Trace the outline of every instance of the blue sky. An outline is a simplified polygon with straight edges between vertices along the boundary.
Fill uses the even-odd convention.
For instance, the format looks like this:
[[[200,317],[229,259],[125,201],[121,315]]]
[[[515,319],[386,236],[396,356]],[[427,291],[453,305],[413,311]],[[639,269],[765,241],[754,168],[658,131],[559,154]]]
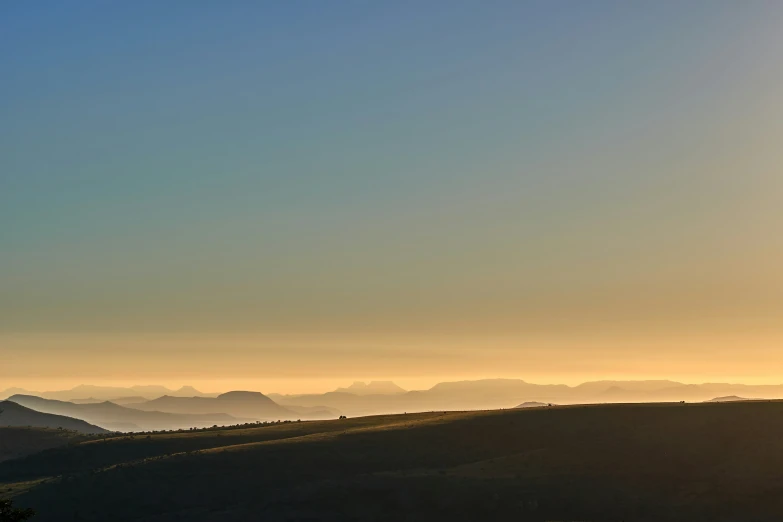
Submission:
[[[774,3],[694,2],[430,2],[74,2],[6,3],[0,7],[0,255],[0,332],[10,335],[173,332],[321,333],[331,339],[503,334],[523,342],[531,333],[559,338],[574,331],[638,337],[685,330],[707,336],[716,323],[766,332],[780,316],[776,298],[783,285],[775,267],[783,248],[772,232],[783,220],[777,208],[782,75],[778,63],[783,8]],[[530,353],[510,343],[509,353],[520,362]]]

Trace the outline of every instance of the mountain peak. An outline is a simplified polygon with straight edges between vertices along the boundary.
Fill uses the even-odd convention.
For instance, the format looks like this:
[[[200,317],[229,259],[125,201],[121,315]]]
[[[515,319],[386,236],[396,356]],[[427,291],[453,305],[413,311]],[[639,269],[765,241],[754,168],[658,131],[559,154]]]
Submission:
[[[551,405],[552,404],[535,401],[528,401],[523,403],[516,406],[515,408],[523,409],[525,408],[546,407]]]
[[[356,395],[371,395],[375,394],[380,395],[389,395],[405,393],[405,390],[391,381],[371,381],[368,383],[361,381],[356,381],[346,388],[338,388],[335,392],[348,393]]]
[[[185,385],[178,389],[174,393],[179,396],[202,396],[203,393],[191,386]]]
[[[270,399],[260,392],[254,391],[229,391],[218,396],[217,399],[220,400],[233,400],[237,401],[244,400],[258,400],[260,399],[270,401],[272,400]]]
[[[10,397],[14,395],[31,395],[34,393],[25,389],[16,387],[12,387],[0,392],[0,400]]]
[[[728,402],[749,401],[758,400],[760,399],[747,398],[734,395],[729,396],[716,397],[705,402]]]

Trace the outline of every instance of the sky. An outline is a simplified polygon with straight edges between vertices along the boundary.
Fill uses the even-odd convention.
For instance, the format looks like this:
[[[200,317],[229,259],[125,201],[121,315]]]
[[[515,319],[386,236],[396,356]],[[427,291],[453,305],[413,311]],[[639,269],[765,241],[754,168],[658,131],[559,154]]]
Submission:
[[[673,378],[688,381],[783,382],[783,66],[783,4],[770,1],[619,2],[613,1],[169,2],[3,2],[0,7],[0,385],[47,389],[86,383],[194,384],[210,391],[243,387],[269,392],[318,391],[357,380],[392,379],[413,388],[459,378],[515,377],[534,382],[576,383],[599,378]]]

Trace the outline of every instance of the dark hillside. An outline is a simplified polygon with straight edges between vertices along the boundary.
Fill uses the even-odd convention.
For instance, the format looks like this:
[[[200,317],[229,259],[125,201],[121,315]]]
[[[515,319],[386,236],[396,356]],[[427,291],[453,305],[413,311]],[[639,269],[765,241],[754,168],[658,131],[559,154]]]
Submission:
[[[17,498],[20,503],[40,510],[40,521],[69,519],[78,514],[80,520],[210,521],[279,520],[529,520],[736,521],[741,520],[778,521],[783,510],[783,437],[783,402],[742,402],[738,403],[575,406],[369,418],[359,425],[338,421],[301,424],[332,431],[233,445],[133,463],[93,473],[73,474],[66,480],[56,480]],[[146,442],[138,439],[127,444],[142,445]],[[8,481],[8,467],[1,466]]]
[[[0,462],[24,456],[30,454],[84,440],[85,437],[80,435],[76,432],[51,428],[13,427],[1,427],[0,432]]]
[[[371,427],[377,427],[400,422],[400,416],[380,416],[332,421],[293,422],[227,429],[214,429],[168,433],[112,435],[66,448],[60,448],[32,455],[16,461],[0,464],[0,483],[21,480],[30,480],[68,474],[76,474],[137,460],[206,449],[291,438]],[[410,418],[429,418],[437,414],[419,414]]]

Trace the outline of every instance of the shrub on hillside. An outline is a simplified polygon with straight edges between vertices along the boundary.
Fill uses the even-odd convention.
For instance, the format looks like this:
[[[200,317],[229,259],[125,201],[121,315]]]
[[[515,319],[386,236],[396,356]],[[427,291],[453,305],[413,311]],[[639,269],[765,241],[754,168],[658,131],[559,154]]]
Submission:
[[[13,507],[13,502],[9,500],[0,500],[0,522],[20,522],[25,521],[33,517],[36,513],[31,509],[21,509]]]

